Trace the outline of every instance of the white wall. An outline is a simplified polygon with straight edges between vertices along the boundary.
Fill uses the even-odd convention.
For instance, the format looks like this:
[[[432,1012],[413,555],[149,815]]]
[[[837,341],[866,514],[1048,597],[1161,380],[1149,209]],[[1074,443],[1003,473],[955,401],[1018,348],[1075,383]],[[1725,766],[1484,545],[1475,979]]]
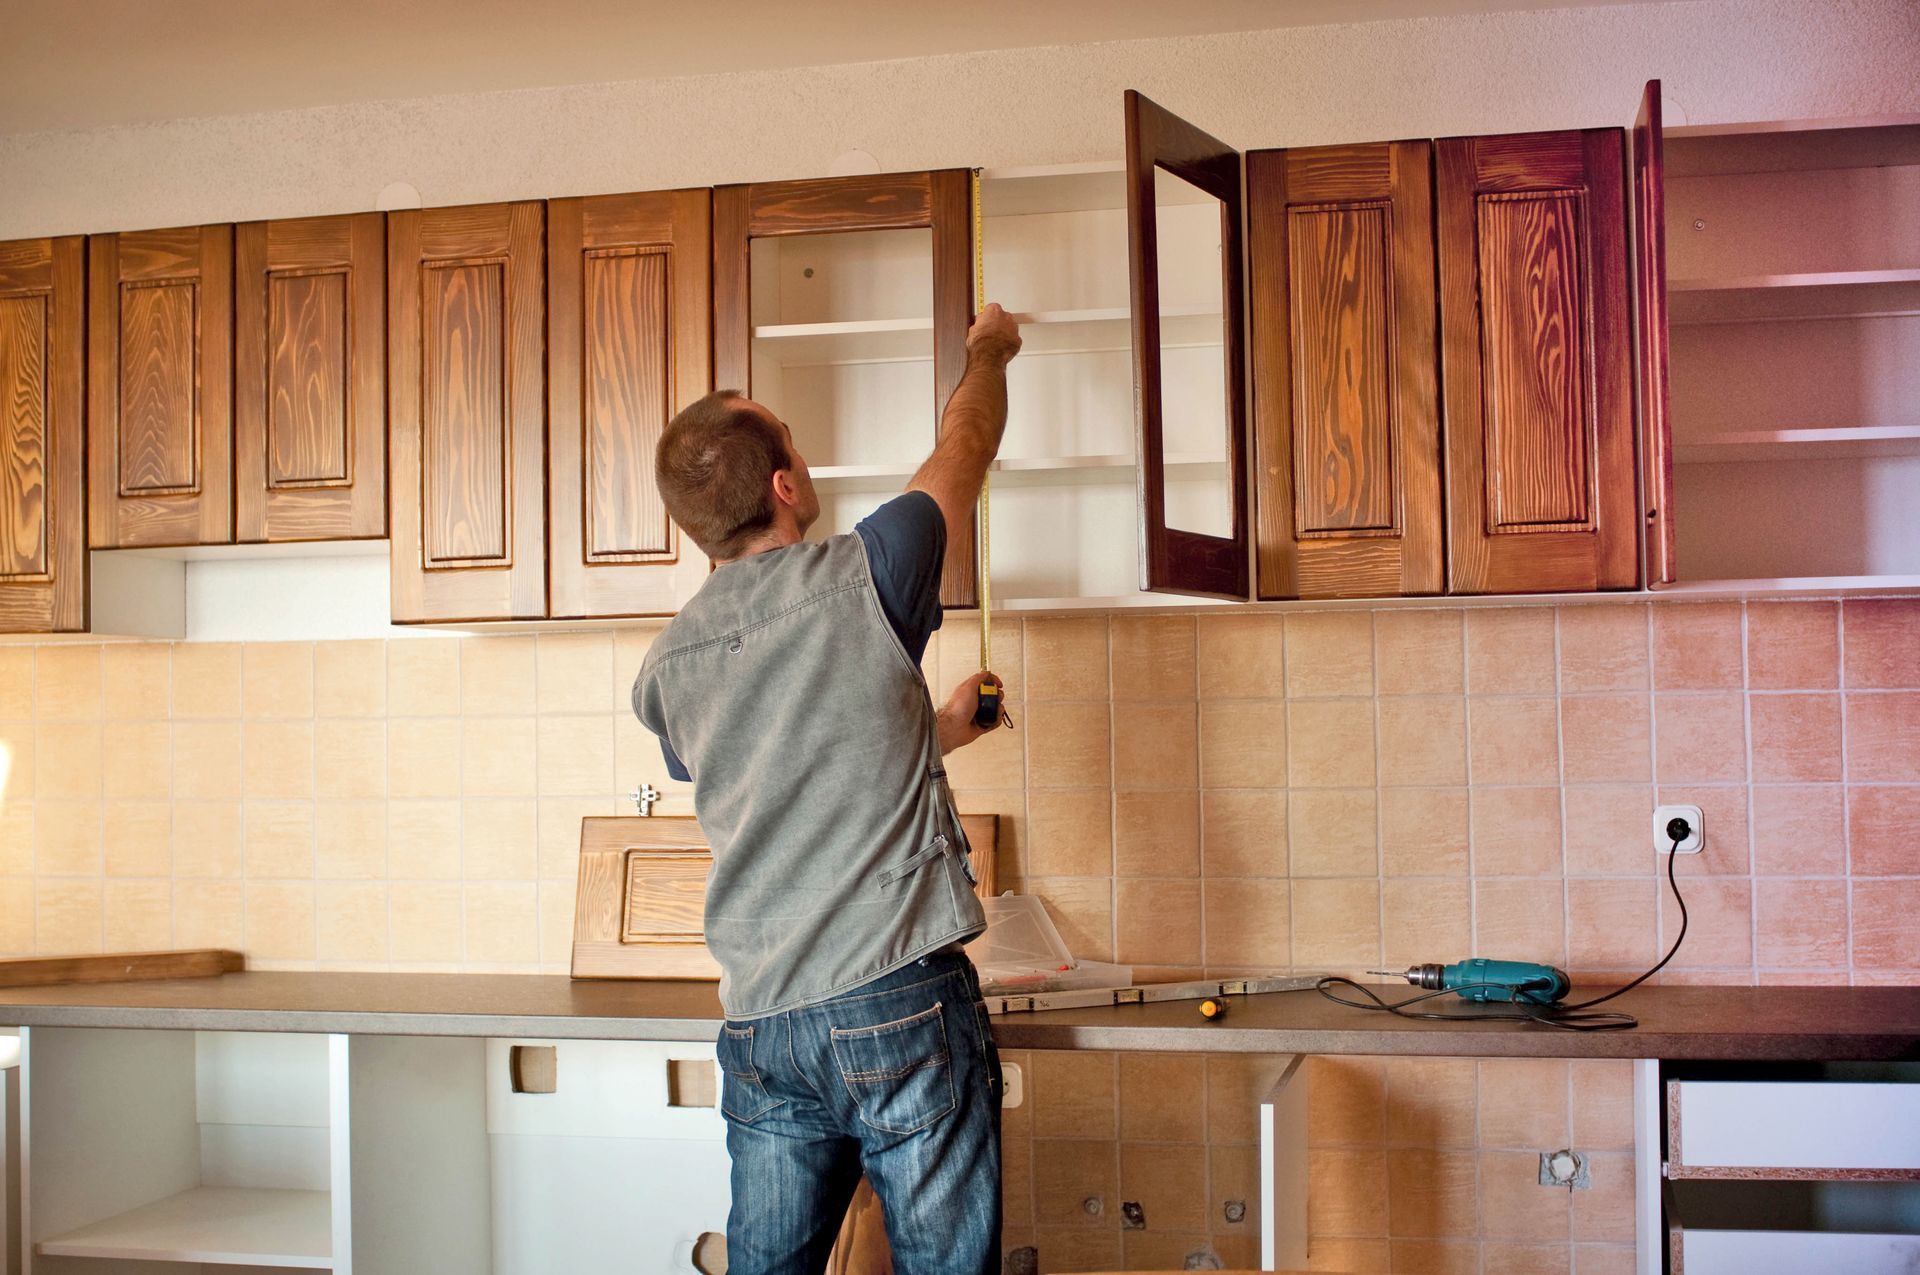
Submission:
[[[895,62],[486,94],[0,138],[0,238],[369,209],[388,182],[411,182],[429,205],[819,175],[845,150],[866,149],[887,169],[1062,162],[1116,157],[1121,147],[1120,91],[1134,86],[1238,146],[1269,146],[1610,124],[1629,120],[1645,78],[1666,80],[1671,124],[1920,113],[1920,6],[1909,0],[1701,0],[1026,49]]]

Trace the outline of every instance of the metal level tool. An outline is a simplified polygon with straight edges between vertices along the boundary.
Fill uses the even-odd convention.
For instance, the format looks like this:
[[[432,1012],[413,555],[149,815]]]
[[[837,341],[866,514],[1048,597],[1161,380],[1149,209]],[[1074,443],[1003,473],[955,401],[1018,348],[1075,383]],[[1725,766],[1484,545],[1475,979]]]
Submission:
[[[990,1016],[1058,1009],[1087,1008],[1178,1000],[1218,999],[1268,992],[1309,990],[1317,986],[1322,975],[1205,980],[1139,985],[1117,988],[1054,991],[1025,994],[986,995],[984,999]]]

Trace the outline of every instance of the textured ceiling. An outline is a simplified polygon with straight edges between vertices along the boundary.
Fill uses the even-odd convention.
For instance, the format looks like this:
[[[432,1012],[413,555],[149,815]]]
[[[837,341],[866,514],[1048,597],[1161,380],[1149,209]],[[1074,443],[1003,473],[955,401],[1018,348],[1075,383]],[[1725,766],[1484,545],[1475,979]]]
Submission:
[[[1554,8],[1638,0],[1125,0],[838,0],[812,4],[790,0],[674,0],[236,0],[0,0],[0,134],[64,129],[485,91],[894,59],[959,52],[1495,11]]]

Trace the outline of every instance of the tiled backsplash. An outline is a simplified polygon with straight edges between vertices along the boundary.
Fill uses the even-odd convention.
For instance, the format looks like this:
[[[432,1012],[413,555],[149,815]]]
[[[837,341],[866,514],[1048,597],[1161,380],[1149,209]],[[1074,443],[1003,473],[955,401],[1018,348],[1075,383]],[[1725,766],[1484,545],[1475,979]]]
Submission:
[[[1016,724],[948,759],[964,809],[1003,814],[1002,879],[1044,896],[1079,955],[1132,962],[1148,978],[1215,970],[1357,969],[1478,954],[1553,961],[1593,977],[1650,965],[1678,924],[1650,838],[1655,803],[1694,802],[1705,811],[1707,852],[1677,865],[1693,923],[1667,978],[1715,982],[1920,983],[1920,599],[1847,601],[1663,602],[1038,619],[995,625],[995,652]],[[568,958],[579,817],[630,810],[620,794],[643,779],[668,792],[668,813],[691,810],[627,708],[627,688],[653,629],[523,636],[233,645],[63,644],[0,646],[0,951],[45,953],[215,944],[242,947],[256,966],[564,972]],[[1335,1269],[1625,1271],[1625,1066],[1333,1059],[1316,1061],[1314,1262]],[[1251,1196],[1246,1099],[1267,1060],[1148,1059],[1102,1054],[1029,1057],[1034,1103],[1008,1120],[1008,1243],[1039,1243],[1043,1270],[1175,1264],[1198,1245],[1243,1262],[1258,1219],[1228,1223],[1224,1201]],[[1533,1185],[1532,1152],[1570,1142],[1596,1154],[1596,1190],[1568,1199]],[[953,620],[926,660],[937,696],[976,667],[977,625]],[[1123,1228],[1119,1199],[1147,1207],[1148,1230]],[[1522,1104],[1479,1100],[1516,1091],[1552,1095]]]

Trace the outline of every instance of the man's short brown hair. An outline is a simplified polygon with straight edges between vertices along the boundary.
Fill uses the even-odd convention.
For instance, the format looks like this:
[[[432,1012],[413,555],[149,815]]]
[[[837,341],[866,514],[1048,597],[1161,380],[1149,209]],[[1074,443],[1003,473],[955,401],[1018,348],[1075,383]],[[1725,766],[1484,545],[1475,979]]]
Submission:
[[[656,479],[669,515],[713,559],[733,559],[773,523],[775,512],[770,480],[775,472],[791,467],[785,431],[750,403],[738,389],[722,389],[709,394],[679,412],[665,429],[656,453]]]

